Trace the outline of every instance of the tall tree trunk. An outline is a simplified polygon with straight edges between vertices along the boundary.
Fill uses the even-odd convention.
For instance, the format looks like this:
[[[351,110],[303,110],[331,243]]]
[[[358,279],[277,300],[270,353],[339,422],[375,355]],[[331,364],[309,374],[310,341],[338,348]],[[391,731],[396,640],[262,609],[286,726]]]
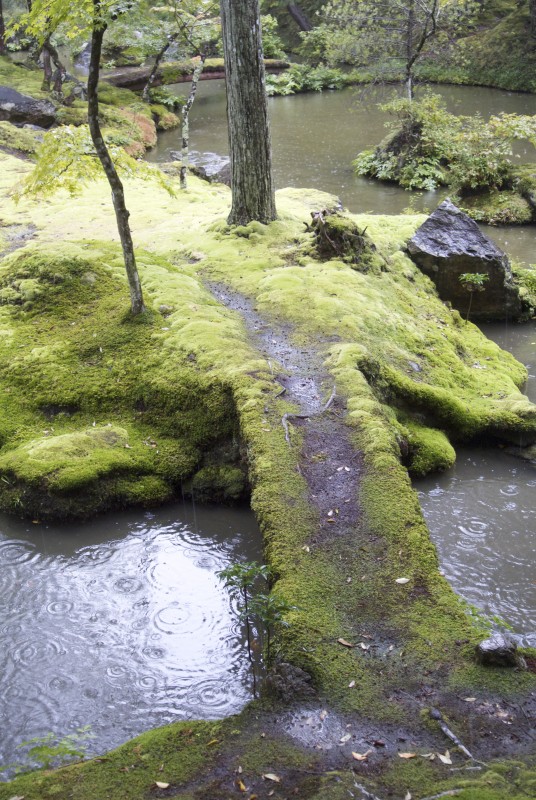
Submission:
[[[142,291],[135,259],[133,242],[129,225],[129,213],[125,204],[123,185],[118,175],[103,138],[99,122],[98,84],[99,80],[102,45],[106,24],[102,18],[100,0],[93,0],[94,12],[92,34],[92,46],[88,79],[88,122],[93,143],[98,156],[111,188],[118,229],[122,247],[125,267],[129,285],[132,315],[136,315],[141,313],[145,310],[143,300]]]
[[[271,164],[271,143],[268,118],[260,22],[259,0],[248,0],[244,3],[233,0],[220,0],[227,94],[227,111],[231,164],[232,186],[232,206],[228,221],[230,225],[242,225],[254,220],[266,223],[275,220],[276,214]]]
[[[47,49],[43,47],[42,51],[43,71],[43,75],[42,90],[48,92],[51,90],[52,80],[53,75],[52,71],[52,67],[50,53]]]
[[[531,36],[536,37],[536,0],[529,0],[530,25]]]
[[[203,70],[206,59],[206,55],[202,53],[199,61],[196,65],[192,76],[192,80],[190,92],[186,103],[182,112],[182,145],[180,179],[180,185],[181,189],[187,189],[187,173],[189,165],[189,114],[195,98],[199,81]]]
[[[0,55],[5,55],[7,51],[6,47],[5,36],[5,26],[3,10],[3,4],[2,0],[0,0]]]

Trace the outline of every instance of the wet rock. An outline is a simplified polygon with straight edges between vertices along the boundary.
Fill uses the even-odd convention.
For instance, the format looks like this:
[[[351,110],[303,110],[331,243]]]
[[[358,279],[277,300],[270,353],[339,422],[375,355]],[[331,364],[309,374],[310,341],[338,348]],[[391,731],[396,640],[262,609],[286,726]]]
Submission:
[[[483,641],[476,647],[476,654],[477,662],[484,666],[517,668],[526,669],[526,665],[524,660],[517,652],[517,645],[511,638],[503,634],[496,633],[491,637]]]
[[[268,682],[271,688],[286,704],[296,700],[314,696],[316,693],[311,683],[312,680],[309,674],[297,666],[284,662],[277,662],[269,675]]]
[[[56,120],[56,108],[49,100],[38,100],[32,97],[20,93],[8,87],[0,86],[0,120],[4,121],[8,121],[15,124],[26,124],[35,125],[41,128],[49,128]]]
[[[506,448],[506,452],[510,455],[523,459],[528,462],[532,465],[536,467],[536,443],[526,447],[513,446]]]
[[[433,280],[442,299],[449,302],[464,315],[471,306],[471,320],[501,320],[519,318],[522,310],[518,287],[514,284],[508,257],[482,232],[474,221],[447,199],[432,213],[407,244],[408,253],[419,268]],[[482,291],[475,291],[471,294],[459,279],[464,273],[478,273],[487,275]]]

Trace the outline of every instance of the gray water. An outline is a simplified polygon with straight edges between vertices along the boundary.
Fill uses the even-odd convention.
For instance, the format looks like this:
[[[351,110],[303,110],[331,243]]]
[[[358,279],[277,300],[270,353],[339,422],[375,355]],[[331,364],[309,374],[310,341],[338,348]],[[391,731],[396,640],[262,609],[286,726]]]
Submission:
[[[444,475],[431,477],[415,483],[444,571],[457,592],[491,616],[502,616],[524,640],[536,644],[536,577],[533,564],[536,521],[534,505],[536,472],[531,466],[499,450],[459,450],[456,466]],[[372,92],[359,89],[269,98],[273,150],[275,186],[313,187],[336,194],[350,211],[397,214],[409,207],[419,211],[433,210],[447,192],[443,191],[410,194],[396,186],[354,176],[350,163],[360,150],[375,146],[386,133],[387,114],[375,106],[395,96],[397,89],[385,86]],[[228,154],[224,83],[208,81],[200,85],[200,94],[192,109],[191,135],[194,160],[213,172],[226,161]],[[479,113],[485,118],[502,111],[509,113],[536,114],[536,95],[473,87],[440,86],[432,89],[443,97],[450,112],[461,114]],[[535,402],[536,325],[485,327],[484,332],[528,366],[531,376],[527,390]],[[485,228],[487,233],[518,262],[536,263],[535,226]],[[168,160],[170,151],[178,149],[179,132],[171,131],[160,137],[158,146],[149,157],[153,160]],[[527,143],[518,143],[515,150],[520,161],[536,161],[536,150]],[[184,85],[175,87],[178,94],[185,92]]]
[[[96,738],[89,742],[89,752],[103,752],[146,730],[175,720],[219,718],[238,712],[251,697],[251,678],[242,627],[233,598],[214,573],[239,560],[262,560],[260,534],[251,510],[202,508],[174,504],[153,512],[130,511],[106,515],[86,524],[39,525],[0,516],[0,766],[25,762],[25,751],[16,748],[23,741],[51,733],[60,738],[87,724]]]

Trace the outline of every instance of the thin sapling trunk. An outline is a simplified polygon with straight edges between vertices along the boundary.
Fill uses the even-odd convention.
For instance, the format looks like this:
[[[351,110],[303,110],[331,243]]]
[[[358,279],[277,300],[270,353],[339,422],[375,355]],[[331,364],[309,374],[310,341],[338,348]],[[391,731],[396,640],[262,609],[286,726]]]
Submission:
[[[92,43],[88,80],[88,120],[91,137],[98,157],[101,163],[111,188],[114,207],[130,292],[131,307],[132,315],[137,315],[145,311],[141,285],[136,264],[133,243],[129,223],[129,212],[125,204],[124,191],[123,186],[104,140],[100,127],[99,118],[98,84],[99,80],[102,45],[106,24],[101,17],[101,5],[100,0],[93,0],[94,13],[92,35]]]
[[[181,189],[187,189],[187,175],[189,164],[189,114],[195,99],[199,81],[203,70],[206,59],[206,55],[202,53],[199,60],[194,69],[190,92],[182,113],[182,145],[180,179],[180,185]]]

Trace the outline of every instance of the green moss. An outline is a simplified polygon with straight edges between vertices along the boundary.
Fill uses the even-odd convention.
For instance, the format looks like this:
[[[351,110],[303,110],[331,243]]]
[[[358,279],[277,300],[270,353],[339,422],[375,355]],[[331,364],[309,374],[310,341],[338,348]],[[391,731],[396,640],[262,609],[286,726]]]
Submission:
[[[243,470],[237,467],[227,466],[207,466],[198,471],[193,477],[191,484],[186,484],[185,491],[192,494],[197,501],[206,502],[233,503],[244,497],[247,491],[246,477]]]
[[[528,201],[516,190],[491,190],[477,194],[465,196],[459,199],[458,206],[476,221],[494,225],[527,224],[533,220],[533,210]]]
[[[0,148],[18,152],[25,154],[34,154],[37,148],[39,141],[37,133],[35,131],[19,128],[8,122],[2,121],[0,124]]]
[[[408,468],[412,476],[422,476],[435,471],[443,471],[452,467],[456,459],[456,454],[446,435],[442,431],[424,426],[417,421],[405,418],[402,425],[408,430],[407,440],[408,450]]]

